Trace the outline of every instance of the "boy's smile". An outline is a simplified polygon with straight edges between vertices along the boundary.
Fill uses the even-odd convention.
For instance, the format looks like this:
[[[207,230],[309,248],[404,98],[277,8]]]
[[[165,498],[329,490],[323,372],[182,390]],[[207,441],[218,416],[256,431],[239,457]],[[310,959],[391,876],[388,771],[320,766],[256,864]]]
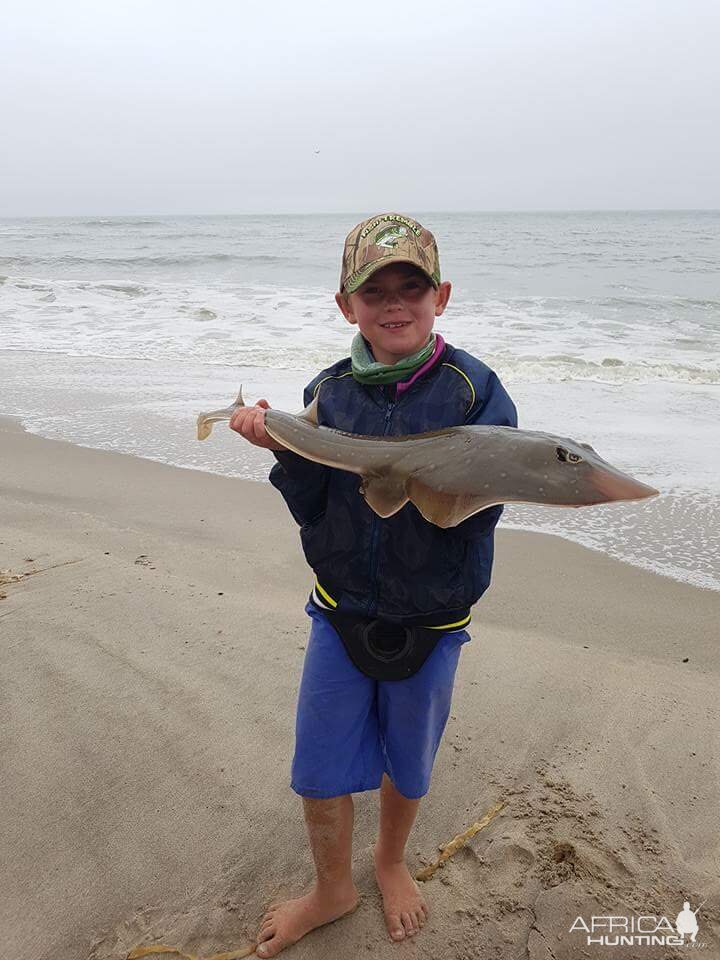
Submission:
[[[435,318],[443,313],[450,296],[451,284],[445,280],[436,290],[422,270],[408,263],[395,263],[378,270],[351,295],[336,293],[336,302],[349,323],[357,324],[363,337],[370,343],[375,360],[385,364],[392,364],[419,351],[428,343]]]

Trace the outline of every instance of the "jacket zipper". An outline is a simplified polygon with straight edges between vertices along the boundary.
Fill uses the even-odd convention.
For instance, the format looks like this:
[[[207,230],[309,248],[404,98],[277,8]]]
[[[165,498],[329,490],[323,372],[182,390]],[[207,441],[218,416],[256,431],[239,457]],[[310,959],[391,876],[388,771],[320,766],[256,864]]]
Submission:
[[[380,518],[373,512],[371,531],[370,558],[370,597],[368,603],[368,616],[374,616],[377,610],[378,588],[377,572],[378,568],[378,545],[380,534]],[[384,423],[383,436],[388,434],[392,414],[396,401],[392,401],[387,404]]]

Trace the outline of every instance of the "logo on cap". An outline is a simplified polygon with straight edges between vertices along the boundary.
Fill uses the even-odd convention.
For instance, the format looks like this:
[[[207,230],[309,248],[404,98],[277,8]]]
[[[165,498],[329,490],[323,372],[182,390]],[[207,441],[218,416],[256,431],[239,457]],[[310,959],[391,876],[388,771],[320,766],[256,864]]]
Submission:
[[[397,246],[399,241],[409,233],[405,226],[391,226],[379,231],[374,240],[376,246],[389,248]]]
[[[422,232],[421,226],[409,218],[398,214],[384,214],[358,225],[362,228],[359,236],[364,240],[372,230],[384,221],[391,221],[401,223],[410,228],[416,236],[420,236]]]

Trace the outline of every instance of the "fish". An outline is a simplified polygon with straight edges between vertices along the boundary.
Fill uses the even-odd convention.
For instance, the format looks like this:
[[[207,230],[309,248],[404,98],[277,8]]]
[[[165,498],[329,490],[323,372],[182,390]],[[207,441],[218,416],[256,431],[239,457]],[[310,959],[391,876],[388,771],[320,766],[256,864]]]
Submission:
[[[397,437],[357,435],[318,425],[317,398],[298,415],[267,408],[264,423],[267,434],[287,449],[311,461],[359,475],[359,490],[370,508],[382,519],[394,515],[410,501],[428,521],[442,528],[453,527],[482,510],[498,504],[522,503],[571,508],[646,499],[660,495],[658,490],[626,474],[603,459],[590,444],[544,432],[493,425],[459,425],[428,432]],[[238,408],[245,406],[241,389],[235,402],[227,408],[198,415],[197,436],[201,440],[209,438],[214,422],[229,420]]]

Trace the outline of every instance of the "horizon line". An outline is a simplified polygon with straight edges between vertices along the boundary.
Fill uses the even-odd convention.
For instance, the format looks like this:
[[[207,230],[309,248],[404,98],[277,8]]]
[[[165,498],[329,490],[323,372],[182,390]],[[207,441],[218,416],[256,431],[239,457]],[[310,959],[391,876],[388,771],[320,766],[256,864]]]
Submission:
[[[321,216],[335,217],[364,215],[359,211],[335,211],[317,211],[294,212],[283,211],[277,212],[162,212],[86,213],[34,214],[0,214],[0,220],[63,219],[114,219],[146,217],[156,219],[167,217],[187,218],[214,217],[296,217]],[[418,210],[418,214],[443,215],[518,214],[587,213],[720,213],[720,207],[571,207],[565,208],[539,207],[537,208],[494,208],[451,210]]]

